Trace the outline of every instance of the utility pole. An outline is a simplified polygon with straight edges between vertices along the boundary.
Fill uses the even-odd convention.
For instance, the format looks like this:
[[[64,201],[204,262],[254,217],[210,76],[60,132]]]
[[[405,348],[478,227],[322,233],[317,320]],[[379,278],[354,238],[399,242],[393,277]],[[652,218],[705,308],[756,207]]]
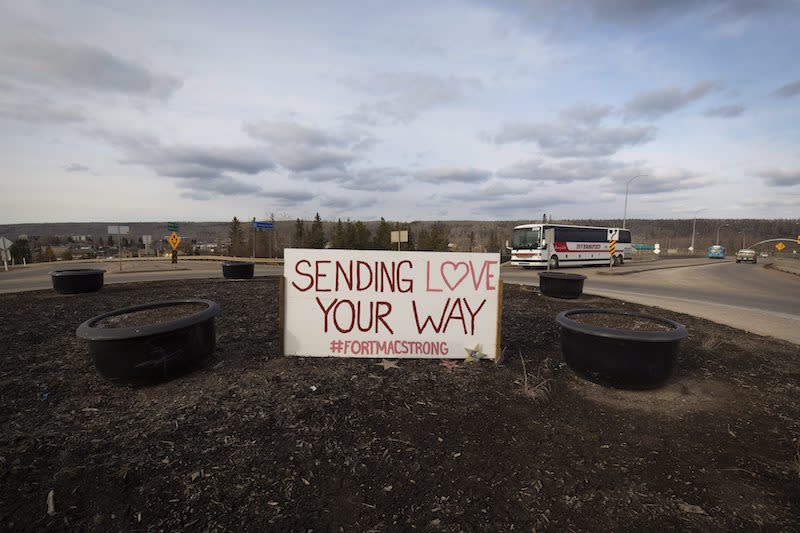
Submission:
[[[629,186],[632,181],[639,177],[645,177],[648,175],[640,174],[642,175],[637,175],[631,178],[627,181],[626,186],[624,206],[624,212],[622,226],[623,230],[626,226],[628,197]]]

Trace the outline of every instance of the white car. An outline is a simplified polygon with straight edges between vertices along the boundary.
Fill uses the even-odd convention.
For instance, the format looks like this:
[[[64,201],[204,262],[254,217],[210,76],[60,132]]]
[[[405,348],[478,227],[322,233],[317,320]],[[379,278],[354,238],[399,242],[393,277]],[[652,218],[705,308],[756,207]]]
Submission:
[[[741,249],[736,254],[736,264],[745,261],[754,263],[757,263],[757,254],[755,250],[747,249]]]

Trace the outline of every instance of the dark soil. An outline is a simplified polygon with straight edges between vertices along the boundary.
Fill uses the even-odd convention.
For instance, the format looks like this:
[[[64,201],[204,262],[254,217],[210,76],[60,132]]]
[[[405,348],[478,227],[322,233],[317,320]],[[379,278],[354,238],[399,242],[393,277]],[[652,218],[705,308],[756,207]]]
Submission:
[[[608,328],[632,331],[650,331],[654,332],[663,331],[668,331],[674,328],[662,322],[644,317],[633,316],[611,313],[582,313],[578,314],[573,314],[567,317],[579,323]]]
[[[685,324],[691,334],[683,344],[675,378],[654,391],[619,391],[578,378],[562,363],[555,315],[568,308],[613,306],[638,311],[655,310],[590,296],[566,302],[541,296],[536,289],[505,285],[502,338],[507,360],[498,366],[486,361],[449,368],[431,360],[406,360],[389,369],[364,359],[290,358],[278,356],[277,279],[232,284],[223,280],[195,280],[106,286],[101,292],[68,296],[48,291],[0,295],[3,350],[0,371],[0,530],[139,531],[521,531],[796,530],[800,527],[800,365],[797,346],[666,311],[655,312]],[[167,298],[204,298],[219,302],[217,351],[202,369],[176,380],[146,388],[120,388],[100,378],[74,328],[101,312]]]
[[[183,317],[198,313],[208,308],[207,304],[197,303],[184,303],[178,304],[151,308],[133,312],[114,315],[104,318],[95,323],[93,327],[102,328],[121,328],[147,326],[177,320]]]

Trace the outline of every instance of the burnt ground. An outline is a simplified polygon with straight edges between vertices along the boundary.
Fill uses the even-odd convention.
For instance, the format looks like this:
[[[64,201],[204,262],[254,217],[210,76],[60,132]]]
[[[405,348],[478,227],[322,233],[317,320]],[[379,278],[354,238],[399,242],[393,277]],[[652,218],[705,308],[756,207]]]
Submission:
[[[360,531],[663,530],[797,530],[800,526],[800,365],[797,345],[756,336],[696,318],[661,310],[654,312],[685,324],[691,335],[683,344],[676,376],[662,388],[649,391],[615,391],[577,377],[562,361],[554,317],[561,309],[584,306],[620,306],[637,311],[648,308],[594,297],[565,302],[540,295],[537,289],[505,285],[502,339],[510,358],[501,366],[485,361],[448,369],[434,360],[405,360],[386,370],[374,360],[284,358],[278,352],[277,279],[245,281],[199,280],[113,285],[90,295],[62,295],[45,291],[0,296],[3,347],[0,371],[0,530],[187,531]],[[123,306],[179,297],[209,298],[219,303],[217,351],[204,367],[179,379],[142,389],[116,386],[99,377],[75,328],[87,318]],[[520,353],[529,375],[526,390]]]

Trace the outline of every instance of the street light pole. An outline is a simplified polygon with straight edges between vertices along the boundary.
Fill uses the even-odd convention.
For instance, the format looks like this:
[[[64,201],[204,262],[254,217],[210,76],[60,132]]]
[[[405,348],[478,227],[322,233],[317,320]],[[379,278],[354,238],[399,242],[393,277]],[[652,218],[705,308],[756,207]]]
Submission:
[[[625,198],[624,205],[624,213],[622,225],[623,230],[626,226],[628,197],[629,186],[632,181],[639,177],[644,177],[648,175],[636,175],[628,180],[626,184]]]
[[[720,237],[720,231],[721,227],[726,227],[729,225],[727,224],[723,224],[717,227],[717,235],[716,242],[717,246],[719,243]]]
[[[706,209],[705,208],[697,210],[694,213],[693,225],[692,236],[691,241],[690,250],[694,255],[695,242],[696,228],[696,224],[697,214],[698,214]]]

